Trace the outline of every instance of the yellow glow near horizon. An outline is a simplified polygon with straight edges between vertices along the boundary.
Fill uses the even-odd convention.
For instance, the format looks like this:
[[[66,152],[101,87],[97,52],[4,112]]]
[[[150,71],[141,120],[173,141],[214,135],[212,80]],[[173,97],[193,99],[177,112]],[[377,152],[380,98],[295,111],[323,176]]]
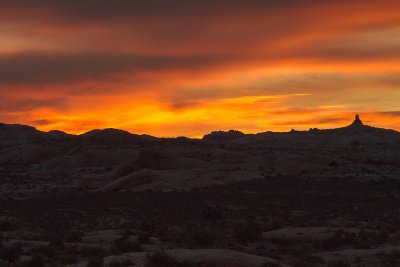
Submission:
[[[81,16],[77,19],[73,2],[64,5],[57,2],[51,5],[41,0],[24,6],[12,1],[3,4],[0,13],[0,122],[32,125],[44,131],[56,129],[74,133],[82,133],[95,128],[121,128],[132,132],[157,136],[180,136],[199,137],[211,131],[235,129],[250,133],[265,131],[286,131],[291,129],[326,128],[338,127],[350,123],[355,113],[361,113],[363,121],[380,127],[400,129],[400,60],[400,1],[320,1],[299,6],[258,2],[251,6],[247,3],[232,2],[227,8],[212,2],[198,2],[199,8],[188,9],[183,2],[171,0],[175,11],[172,15],[156,5],[149,10],[145,3],[121,3],[121,9],[116,10],[97,5],[98,13],[93,10],[94,0],[80,4]]]

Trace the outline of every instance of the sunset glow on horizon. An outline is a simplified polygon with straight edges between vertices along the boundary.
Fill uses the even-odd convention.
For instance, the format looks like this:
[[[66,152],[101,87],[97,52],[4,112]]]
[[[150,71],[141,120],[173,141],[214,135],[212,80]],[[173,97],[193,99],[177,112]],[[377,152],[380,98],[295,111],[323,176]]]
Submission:
[[[35,1],[1,0],[0,8],[0,122],[32,125],[43,131],[56,129],[76,134],[99,128],[120,128],[134,133],[168,137],[175,136],[199,137],[211,131],[235,129],[248,133],[297,129],[341,127],[351,123],[355,113],[359,113],[364,123],[378,127],[400,129],[400,1],[330,1],[326,0],[308,1],[250,1],[222,0],[212,1],[150,0],[146,1],[100,0],[66,1],[41,0]]]

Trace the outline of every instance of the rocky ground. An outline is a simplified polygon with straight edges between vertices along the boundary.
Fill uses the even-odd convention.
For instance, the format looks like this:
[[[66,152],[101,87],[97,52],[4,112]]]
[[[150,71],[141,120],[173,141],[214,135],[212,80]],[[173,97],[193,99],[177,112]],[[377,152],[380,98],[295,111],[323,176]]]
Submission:
[[[144,266],[149,267],[194,266],[264,267],[271,266],[400,266],[400,212],[399,208],[400,188],[400,133],[363,125],[357,118],[350,126],[329,130],[292,131],[287,133],[265,133],[247,135],[237,131],[213,132],[202,139],[174,138],[158,138],[111,129],[93,131],[77,136],[55,131],[45,133],[28,126],[0,124],[0,266]]]

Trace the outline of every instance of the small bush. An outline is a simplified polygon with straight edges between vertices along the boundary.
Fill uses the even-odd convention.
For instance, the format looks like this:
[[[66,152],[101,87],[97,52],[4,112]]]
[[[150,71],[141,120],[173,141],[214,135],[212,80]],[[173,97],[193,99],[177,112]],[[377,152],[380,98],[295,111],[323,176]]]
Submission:
[[[176,267],[177,262],[175,262],[177,261],[168,254],[163,251],[157,251],[156,253],[150,254],[147,255],[145,267]]]
[[[188,261],[184,261],[182,262],[178,261],[171,256],[163,251],[157,251],[156,253],[150,254],[147,255],[145,267],[199,267],[198,265]]]
[[[79,255],[82,257],[87,258],[91,258],[101,256],[103,257],[107,255],[108,251],[101,247],[89,246],[75,246],[73,247],[68,247],[67,249],[68,253],[75,255]]]
[[[212,206],[208,206],[202,210],[201,215],[204,220],[211,220],[209,221],[221,220],[223,217],[223,212],[221,208],[220,207]]]
[[[40,245],[32,248],[30,252],[33,255],[41,255],[46,257],[47,258],[56,258],[60,253],[59,249],[57,247],[51,246]]]
[[[331,267],[351,267],[351,265],[348,261],[344,260],[340,260],[338,261],[334,261],[329,263],[328,266]]]
[[[82,233],[78,231],[71,231],[66,235],[65,240],[67,242],[81,242],[82,240]]]
[[[131,260],[127,259],[120,261],[113,261],[108,264],[108,267],[117,267],[132,266],[133,264],[133,262]]]
[[[101,257],[93,257],[89,259],[86,265],[86,267],[103,267],[105,266],[104,261],[105,260]]]
[[[141,244],[150,244],[151,242],[151,240],[149,234],[145,232],[141,232],[143,233],[139,233],[137,238],[138,238],[137,242]]]
[[[337,230],[333,232],[333,233],[329,238],[323,241],[322,245],[324,249],[331,249],[336,248],[342,246],[350,246],[354,245],[357,241],[357,236],[353,233],[349,233],[342,230]]]
[[[77,262],[79,259],[76,255],[72,254],[65,254],[60,256],[59,260],[63,265],[67,264],[71,264]]]
[[[41,254],[33,254],[31,259],[28,261],[27,265],[30,266],[45,266],[46,261],[46,257]]]
[[[234,228],[233,236],[239,241],[242,242],[254,241],[258,239],[261,234],[261,228],[256,224],[251,222],[247,222],[239,225]]]
[[[22,254],[22,249],[20,245],[18,244],[14,244],[12,245],[3,247],[0,252],[0,259],[5,260],[3,261],[13,262],[17,261],[19,259],[21,252]]]
[[[284,220],[278,217],[276,217],[269,219],[264,226],[264,230],[269,231],[278,229],[283,227],[285,222]]]
[[[202,247],[206,247],[211,245],[215,243],[216,239],[216,233],[213,232],[208,229],[198,229],[200,230],[189,231],[186,235],[186,239],[185,237],[186,242],[189,246]]]
[[[130,252],[140,252],[144,251],[143,246],[138,241],[134,242],[125,237],[122,237],[114,241],[110,249],[110,253],[113,254],[120,254]]]
[[[7,231],[11,230],[12,227],[11,222],[8,221],[4,221],[0,223],[0,231]]]
[[[63,241],[62,237],[58,235],[55,235],[50,239],[49,246],[56,247],[62,249],[66,248],[65,247],[64,241]]]
[[[262,267],[282,267],[282,265],[280,263],[272,261],[266,261],[268,262],[264,262],[261,266]]]
[[[127,229],[122,233],[122,237],[120,238],[128,239],[131,235],[132,237],[133,233],[131,229]]]

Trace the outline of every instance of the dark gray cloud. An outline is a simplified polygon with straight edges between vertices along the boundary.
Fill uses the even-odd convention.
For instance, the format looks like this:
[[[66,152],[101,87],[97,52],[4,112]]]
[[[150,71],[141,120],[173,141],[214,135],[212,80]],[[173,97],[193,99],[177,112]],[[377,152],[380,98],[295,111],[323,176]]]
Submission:
[[[33,18],[46,21],[37,30],[50,28],[50,34],[45,35],[47,44],[57,43],[58,38],[51,35],[64,37],[65,33],[57,27],[70,27],[66,41],[78,44],[73,51],[79,50],[81,52],[65,53],[27,52],[0,56],[0,85],[32,85],[53,83],[69,83],[88,79],[103,80],[122,73],[134,74],[143,71],[183,70],[188,71],[206,70],[213,71],[215,67],[235,63],[247,64],[254,63],[272,64],[277,61],[295,59],[341,61],[388,59],[400,58],[400,49],[396,47],[378,49],[371,45],[362,49],[319,38],[318,35],[307,44],[280,51],[280,46],[289,43],[290,38],[310,34],[319,23],[316,19],[298,15],[297,10],[306,8],[332,5],[331,1],[326,0],[310,1],[289,0],[285,1],[269,1],[209,0],[205,1],[163,0],[130,1],[126,0],[84,0],[80,1],[50,0],[25,1],[21,0],[1,0],[0,5],[0,18],[14,16],[22,23]],[[82,22],[97,23],[95,29],[89,28],[87,36],[75,35],[73,29],[79,32],[80,27],[74,24]],[[134,54],[118,50],[122,42],[126,51],[131,47],[140,47],[142,51],[148,49],[147,54]],[[221,21],[212,25],[206,24],[210,15]],[[335,6],[356,3],[358,1],[335,1]],[[24,25],[31,36],[35,37],[36,28]],[[166,54],[174,54],[193,53],[186,56],[171,56]],[[84,47],[79,47],[80,42],[90,44]],[[148,21],[136,23],[138,19],[148,19]],[[177,19],[184,19],[176,23],[170,23]],[[94,53],[92,49],[97,49],[102,52]],[[366,0],[363,4],[375,2]],[[48,22],[56,19],[59,23]],[[253,21],[247,26],[248,19]],[[244,26],[234,21],[243,22]],[[97,29],[101,29],[100,37]],[[26,37],[20,32],[21,38]],[[113,24],[116,20],[121,23]]]
[[[47,125],[55,122],[50,120],[44,119],[40,119],[42,120],[35,120],[31,121],[31,124],[29,125],[39,125],[37,126]]]
[[[273,13],[282,10],[301,8],[323,4],[329,4],[329,0],[304,1],[296,0],[276,1],[254,0],[250,1],[234,0],[206,0],[200,1],[172,0],[168,1],[162,0],[84,0],[77,1],[63,0],[39,0],[35,1],[23,0],[2,0],[0,3],[0,14],[15,14],[19,11],[24,14],[35,16],[39,14],[49,14],[54,18],[71,20],[72,21],[83,21],[115,19],[134,19],[190,18],[208,16],[220,17],[225,14],[233,15],[237,15],[256,12]],[[344,3],[349,1],[338,0]]]
[[[387,111],[383,112],[378,112],[376,113],[382,115],[387,116],[396,117],[400,117],[400,111]]]
[[[350,119],[346,116],[340,117],[335,117],[331,116],[333,117],[322,117],[324,118],[319,117],[303,120],[293,120],[289,121],[275,122],[274,125],[279,126],[292,126],[292,125],[296,126],[309,125],[321,124],[340,123],[345,122],[349,120]]]
[[[26,52],[24,53],[12,54],[0,56],[0,85],[22,85],[26,84],[30,85],[58,83],[68,83],[90,79],[101,80],[107,79],[114,75],[122,74],[130,72],[133,76],[136,72],[147,71],[200,70],[217,66],[226,63],[240,60],[240,56],[216,54],[200,54],[185,56],[145,55],[120,54],[108,53],[67,53]]]
[[[13,100],[13,99],[5,101],[1,101],[0,107],[0,111],[4,111],[13,110],[20,112],[25,112],[37,109],[38,108],[47,108],[62,109],[66,108],[68,104],[68,100],[65,98],[56,98],[38,99],[27,98],[23,99],[19,99]]]
[[[329,60],[330,62],[335,61],[354,61],[356,60],[360,62],[366,61],[386,59],[391,59],[396,60],[400,58],[400,47],[377,47],[373,45],[366,45],[362,47],[346,46],[341,46],[336,43],[332,44],[326,45],[327,46],[322,45],[314,47],[310,47],[304,48],[292,54],[293,57],[302,58],[312,59]]]

